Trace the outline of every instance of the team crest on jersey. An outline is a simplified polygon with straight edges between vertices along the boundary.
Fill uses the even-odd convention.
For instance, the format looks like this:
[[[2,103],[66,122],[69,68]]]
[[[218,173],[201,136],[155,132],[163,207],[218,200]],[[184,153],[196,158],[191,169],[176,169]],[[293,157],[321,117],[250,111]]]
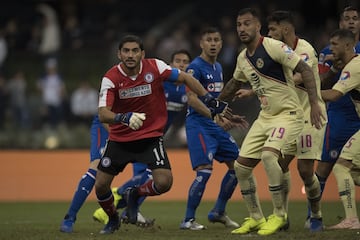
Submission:
[[[341,75],[339,79],[341,80],[345,80],[350,78],[350,72],[346,71],[344,71]]]
[[[154,75],[151,73],[146,73],[144,77],[144,80],[148,83],[149,83],[153,82],[154,78]]]
[[[188,73],[192,75],[194,74],[194,70],[192,69],[188,69],[187,72]]]
[[[293,51],[288,45],[284,44],[280,47],[284,50],[284,52],[287,54],[289,54],[293,52]]]
[[[262,67],[263,69],[264,64],[264,60],[262,58],[258,58],[256,61],[256,64],[257,68],[261,69]]]
[[[104,167],[109,167],[111,164],[111,159],[107,157],[106,157],[102,159],[101,160],[101,165]]]
[[[323,64],[325,60],[325,54],[324,53],[320,53],[319,58],[319,64]]]

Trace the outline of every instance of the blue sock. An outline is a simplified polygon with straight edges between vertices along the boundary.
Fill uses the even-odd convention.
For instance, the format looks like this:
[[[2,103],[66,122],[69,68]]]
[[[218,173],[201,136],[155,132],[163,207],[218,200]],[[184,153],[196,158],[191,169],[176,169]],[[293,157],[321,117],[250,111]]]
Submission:
[[[214,211],[218,212],[219,214],[223,214],[225,211],[226,205],[228,201],[231,197],[237,185],[237,179],[235,174],[235,170],[228,170],[223,179],[222,182],[220,190],[215,206],[213,210]]]
[[[84,176],[83,174],[83,176],[79,183],[76,191],[74,195],[69,209],[67,215],[68,213],[69,217],[73,218],[75,219],[78,212],[88,196],[91,192],[94,186],[95,182],[96,173],[97,171],[93,169],[88,169],[88,170]]]
[[[210,177],[212,172],[212,170],[206,169],[202,169],[204,170],[196,171],[197,175],[191,186],[189,190],[188,197],[186,213],[185,217],[185,221],[189,221],[191,219],[195,219],[195,212],[200,203],[202,197],[205,189],[206,184]]]

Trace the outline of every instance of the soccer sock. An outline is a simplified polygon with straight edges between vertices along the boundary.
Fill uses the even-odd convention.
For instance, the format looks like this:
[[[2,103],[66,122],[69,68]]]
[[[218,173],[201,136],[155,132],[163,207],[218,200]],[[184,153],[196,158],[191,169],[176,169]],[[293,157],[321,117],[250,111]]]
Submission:
[[[317,178],[318,178],[320,186],[321,195],[322,197],[323,191],[324,191],[327,179],[327,177],[324,177],[320,176],[316,173],[315,173]]]
[[[122,195],[127,188],[137,186],[143,185],[146,182],[152,177],[151,172],[147,171],[146,168],[145,168],[143,172],[137,171],[138,174],[136,175],[125,183],[120,187],[118,188],[117,193],[120,195]],[[118,208],[122,208],[126,207],[126,203],[124,199],[121,199],[118,203],[116,207]],[[141,205],[146,198],[145,194],[144,196],[141,196],[138,200],[138,205]]]
[[[111,191],[108,192],[108,193],[102,196],[97,196],[98,202],[103,209],[109,217],[110,217],[117,213],[116,209],[114,205],[114,197]]]
[[[219,213],[219,214],[223,214],[225,212],[225,208],[228,201],[231,197],[236,187],[237,183],[237,179],[235,174],[235,170],[228,170],[224,177],[222,181],[220,190],[215,206],[213,210]]]
[[[76,192],[75,192],[69,209],[67,215],[75,219],[78,212],[88,196],[91,192],[93,188],[95,183],[96,173],[97,171],[93,169],[88,169],[88,170],[82,177],[78,185]]]
[[[278,155],[270,151],[263,151],[261,156],[268,179],[269,185],[269,189],[272,199],[272,201],[274,209],[274,214],[278,216],[285,216],[285,209],[283,199],[283,190],[282,186],[283,178],[283,173],[281,168],[278,162]]]
[[[160,195],[161,193],[157,190],[155,185],[153,179],[150,179],[138,188],[138,192],[140,196],[149,196]]]
[[[306,182],[305,185],[305,191],[308,199],[308,203],[310,207],[310,216],[313,217],[317,218],[321,218],[321,214],[320,203],[321,196],[320,185],[318,179],[314,174],[310,182]]]
[[[343,204],[344,209],[346,218],[350,218],[357,217],[357,211],[355,197],[355,185],[353,181],[352,177],[350,173],[350,169],[340,164],[335,163],[333,170],[337,182],[339,193],[339,195]]]
[[[317,178],[320,185],[320,201],[322,196],[324,190],[327,179],[328,178],[324,177],[319,176],[316,172],[315,175]],[[308,204],[308,209],[307,218],[310,218],[311,216],[311,207],[309,201]]]
[[[210,177],[212,172],[212,170],[208,169],[204,169],[202,170],[196,171],[196,177],[191,186],[190,187],[188,194],[187,206],[186,210],[185,221],[189,221],[191,219],[195,219],[195,212],[200,203],[202,197],[205,189],[206,184]]]
[[[287,173],[283,173],[283,180],[282,184],[283,188],[283,200],[286,212],[288,212],[289,195],[291,187],[291,178],[290,171],[285,172]]]
[[[255,218],[253,219],[259,220],[264,217],[263,214],[260,204],[258,195],[256,189],[256,181],[252,173],[253,169],[249,167],[242,165],[236,161],[235,160],[234,167],[235,171],[241,191],[242,196],[244,200],[250,215],[250,217]]]

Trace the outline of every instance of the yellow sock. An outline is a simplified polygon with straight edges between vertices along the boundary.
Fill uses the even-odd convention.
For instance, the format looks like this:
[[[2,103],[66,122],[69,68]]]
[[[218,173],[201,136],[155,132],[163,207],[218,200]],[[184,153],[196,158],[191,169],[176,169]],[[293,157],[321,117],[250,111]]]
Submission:
[[[242,165],[236,161],[235,162],[234,167],[235,171],[241,191],[242,196],[244,200],[250,215],[250,217],[254,218],[254,219],[258,220],[264,217],[263,214],[260,204],[258,195],[256,189],[256,180],[253,175],[252,172],[253,169],[249,167]]]
[[[355,186],[354,182],[350,173],[350,169],[340,164],[335,164],[333,170],[337,183],[340,197],[344,207],[346,218],[358,217],[357,216],[357,211],[355,197]]]
[[[311,180],[309,183],[305,183],[305,191],[311,207],[311,217],[320,218],[321,218],[320,201],[321,197],[321,193],[320,184],[318,178],[314,175],[313,175]]]
[[[272,197],[272,201],[274,209],[274,214],[278,216],[285,216],[286,212],[285,213],[285,208],[283,200],[283,190],[282,186],[283,180],[283,173],[281,168],[278,162],[278,158],[279,156],[277,154],[270,151],[263,151],[261,157],[263,163],[268,177],[270,193]]]

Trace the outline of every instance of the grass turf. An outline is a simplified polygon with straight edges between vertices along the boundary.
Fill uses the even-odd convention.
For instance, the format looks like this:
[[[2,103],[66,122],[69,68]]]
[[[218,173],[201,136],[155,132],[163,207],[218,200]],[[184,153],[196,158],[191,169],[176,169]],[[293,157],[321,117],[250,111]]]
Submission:
[[[99,205],[95,202],[86,202],[77,217],[77,221],[74,227],[74,233],[68,234],[59,232],[59,225],[67,210],[69,203],[65,202],[0,202],[0,214],[1,218],[0,227],[0,240],[43,240],[66,239],[76,240],[80,239],[93,240],[98,239],[145,240],[200,240],[205,239],[210,240],[231,239],[258,239],[275,240],[284,239],[288,240],[297,239],[314,239],[319,240],[324,239],[328,240],[333,239],[360,239],[360,235],[358,230],[326,230],[320,233],[309,233],[304,227],[304,222],[306,215],[306,202],[290,202],[289,210],[290,224],[290,229],[285,232],[280,232],[270,236],[264,237],[259,236],[255,233],[244,235],[231,235],[231,229],[226,228],[221,224],[212,224],[207,221],[207,213],[213,206],[214,202],[202,202],[197,211],[197,221],[207,226],[206,230],[197,231],[179,230],[179,224],[184,216],[186,204],[185,202],[167,202],[153,200],[146,201],[142,207],[142,213],[147,217],[152,217],[156,219],[155,226],[147,229],[140,228],[133,225],[122,224],[120,230],[111,235],[100,235],[99,232],[102,228],[102,225],[92,220],[92,213]],[[338,223],[344,214],[343,208],[340,202],[324,202],[322,205],[324,224],[328,226]],[[229,216],[234,220],[240,223],[248,216],[246,208],[242,201],[232,201],[228,203],[227,211]],[[264,213],[266,216],[271,213],[272,205],[269,201],[262,203]]]

